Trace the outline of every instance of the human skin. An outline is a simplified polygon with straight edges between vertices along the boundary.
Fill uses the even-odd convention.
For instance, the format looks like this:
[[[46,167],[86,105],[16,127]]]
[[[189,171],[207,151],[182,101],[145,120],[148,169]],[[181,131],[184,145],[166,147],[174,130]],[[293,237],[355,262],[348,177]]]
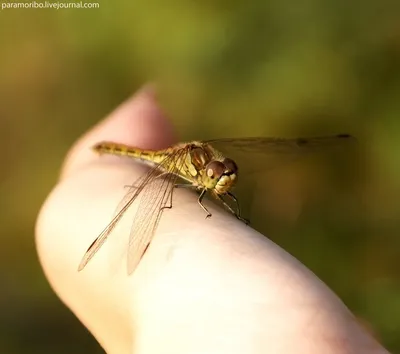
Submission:
[[[126,248],[132,221],[131,216],[125,217],[96,255],[80,273],[76,269],[86,249],[107,224],[120,200],[126,191],[122,186],[131,184],[148,168],[125,158],[96,155],[89,147],[103,140],[113,141],[149,149],[160,149],[175,143],[171,126],[157,106],[153,92],[147,86],[88,132],[72,147],[65,161],[59,181],[42,207],[36,226],[37,249],[45,274],[56,293],[92,333],[107,353],[173,354],[208,353],[251,354],[262,353],[297,354],[388,353],[358,323],[355,318],[335,294],[305,266],[267,238],[211,203],[205,202],[212,215],[208,220],[198,204],[194,192],[184,189],[175,189],[172,209],[165,210],[152,242],[133,274],[128,276],[122,251]]]

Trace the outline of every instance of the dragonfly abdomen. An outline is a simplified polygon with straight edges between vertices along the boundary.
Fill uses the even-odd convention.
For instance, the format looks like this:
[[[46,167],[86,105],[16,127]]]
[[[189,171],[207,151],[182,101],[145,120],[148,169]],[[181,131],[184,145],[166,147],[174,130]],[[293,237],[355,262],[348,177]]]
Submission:
[[[159,164],[170,154],[169,149],[157,151],[149,150],[144,150],[130,146],[122,144],[118,144],[110,142],[102,142],[93,146],[93,150],[100,154],[107,154],[120,156],[124,156],[136,158],[153,164],[155,163]]]

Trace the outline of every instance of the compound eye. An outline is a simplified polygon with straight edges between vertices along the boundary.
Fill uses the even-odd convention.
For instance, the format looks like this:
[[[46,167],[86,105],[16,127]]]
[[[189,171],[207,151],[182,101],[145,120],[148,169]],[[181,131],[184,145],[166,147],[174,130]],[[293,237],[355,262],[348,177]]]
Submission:
[[[236,164],[232,159],[226,158],[225,158],[223,162],[224,165],[229,172],[236,173],[238,170],[238,168]]]
[[[223,174],[225,169],[225,165],[221,162],[219,161],[212,161],[207,165],[206,170],[207,176],[212,179],[216,178],[220,178],[222,174]]]

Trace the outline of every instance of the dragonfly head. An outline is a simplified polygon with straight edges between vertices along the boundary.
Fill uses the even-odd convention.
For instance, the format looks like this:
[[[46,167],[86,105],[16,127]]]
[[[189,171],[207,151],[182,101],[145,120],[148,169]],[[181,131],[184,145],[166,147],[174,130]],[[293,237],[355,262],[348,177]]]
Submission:
[[[203,176],[203,185],[208,189],[213,189],[216,193],[221,194],[225,194],[236,184],[238,176],[238,169],[236,164],[232,159],[226,158],[222,161],[214,160],[210,162],[206,165],[205,172]]]

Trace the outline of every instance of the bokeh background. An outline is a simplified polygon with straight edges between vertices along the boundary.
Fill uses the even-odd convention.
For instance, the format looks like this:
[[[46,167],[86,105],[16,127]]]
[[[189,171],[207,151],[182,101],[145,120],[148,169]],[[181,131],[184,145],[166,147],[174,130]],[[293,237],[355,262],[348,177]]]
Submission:
[[[1,138],[0,213],[1,246],[0,251],[0,352],[8,353],[103,353],[94,339],[57,298],[44,278],[37,259],[34,242],[34,223],[40,207],[56,181],[64,155],[78,137],[144,83],[150,81],[157,82],[160,102],[172,121],[181,140],[264,135],[290,137],[351,133],[358,138],[357,148],[333,154],[319,154],[317,161],[274,169],[248,182],[245,176],[239,191],[246,216],[251,217],[254,226],[302,261],[336,292],[346,304],[389,350],[400,353],[400,221],[400,2],[393,0],[370,0],[351,2],[343,0],[268,1],[256,0],[246,2],[217,0],[200,2],[173,0],[167,2],[151,1],[101,1],[99,9],[10,9],[0,11],[0,134]]]

